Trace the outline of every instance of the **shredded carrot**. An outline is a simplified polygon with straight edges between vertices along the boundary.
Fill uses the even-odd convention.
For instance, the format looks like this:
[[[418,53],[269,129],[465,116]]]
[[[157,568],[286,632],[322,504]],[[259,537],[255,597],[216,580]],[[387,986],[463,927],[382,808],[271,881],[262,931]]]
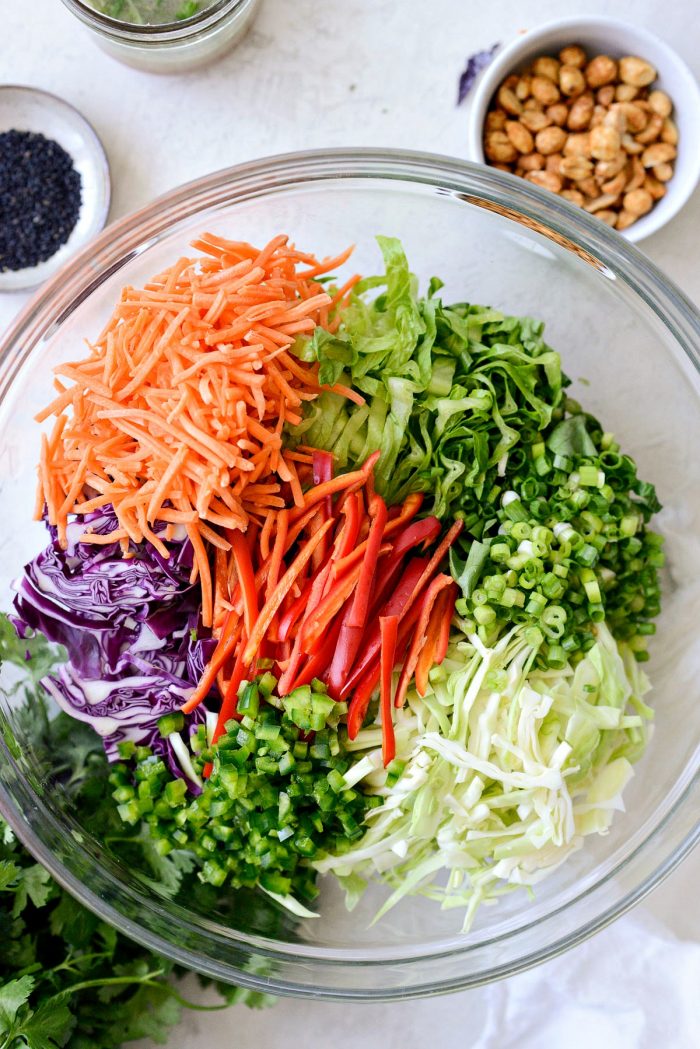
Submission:
[[[112,503],[117,520],[112,536],[86,536],[88,542],[149,542],[167,554],[163,531],[154,530],[155,522],[184,523],[196,556],[193,574],[202,588],[202,618],[205,626],[220,618],[223,599],[221,561],[217,594],[212,591],[211,547],[227,551],[229,544],[220,537],[220,529],[245,529],[253,517],[263,526],[292,500],[303,514],[304,453],[287,451],[282,444],[282,424],[300,422],[302,405],[319,395],[318,366],[299,363],[289,349],[298,333],[309,332],[341,304],[357,278],[344,283],[333,300],[316,279],[347,261],[352,249],[322,260],[294,248],[282,233],[262,248],[204,233],[192,246],[203,254],[180,259],[141,288],[125,287],[113,314],[84,359],[57,366],[56,395],[36,419],[55,417],[53,432],[42,440],[36,516],[44,509],[65,545],[68,516]],[[359,395],[341,386],[334,391],[358,402]],[[264,534],[274,551],[273,524]]]

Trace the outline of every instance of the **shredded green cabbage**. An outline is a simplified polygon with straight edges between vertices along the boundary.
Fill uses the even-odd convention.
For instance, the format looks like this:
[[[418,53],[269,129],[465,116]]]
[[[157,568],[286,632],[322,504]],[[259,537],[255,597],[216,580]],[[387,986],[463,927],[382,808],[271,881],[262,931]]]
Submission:
[[[575,666],[543,670],[534,668],[535,652],[522,627],[516,627],[488,649],[475,633],[455,633],[445,662],[431,672],[429,689],[422,700],[414,690],[396,720],[397,767],[406,764],[397,780],[381,766],[381,730],[374,725],[362,730],[351,746],[358,751],[358,760],[346,774],[348,786],[361,782],[365,790],[383,797],[383,805],[368,812],[366,833],[349,852],[321,857],[314,865],[320,873],[333,872],[345,887],[352,906],[370,878],[379,878],[393,890],[374,920],[378,919],[407,894],[420,893],[440,902],[443,908],[465,907],[464,929],[468,929],[479,905],[519,886],[531,886],[555,869],[590,833],[606,834],[616,811],[623,809],[622,792],[647,741],[651,711],[641,699],[650,686],[630,650],[615,641],[604,622],[597,625],[597,642]]]

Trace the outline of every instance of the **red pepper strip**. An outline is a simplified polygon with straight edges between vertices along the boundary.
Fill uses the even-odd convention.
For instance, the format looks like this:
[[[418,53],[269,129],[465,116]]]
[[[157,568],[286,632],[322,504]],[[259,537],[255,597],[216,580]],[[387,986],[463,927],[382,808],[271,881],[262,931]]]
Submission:
[[[448,587],[439,593],[433,607],[428,623],[425,642],[420,651],[415,670],[415,678],[416,688],[420,696],[424,696],[428,686],[428,677],[430,669],[443,659],[437,660],[437,653],[441,638],[446,609],[451,620],[451,613],[448,606],[454,605],[456,591],[455,587]],[[448,637],[449,635],[449,618],[448,620]]]
[[[310,520],[314,517],[317,512],[317,507],[313,506],[302,514],[294,523],[288,527],[287,537],[285,547],[285,553],[291,548],[298,537],[304,531]]]
[[[345,700],[358,686],[373,665],[378,664],[381,645],[379,626],[376,618],[372,618],[364,637],[352,671],[341,689],[340,698]],[[391,596],[381,610],[381,615],[386,616],[395,614],[400,615],[417,581],[421,576],[428,562],[428,558],[416,558],[409,561]]]
[[[312,455],[313,484],[315,485],[332,480],[333,474],[334,456],[329,452],[315,449]],[[332,501],[330,495],[325,501],[323,505],[326,513],[326,518],[330,518],[332,514]]]
[[[304,614],[286,665],[278,681],[278,694],[282,696],[287,694],[295,687],[294,682],[303,661],[304,655],[302,641],[304,626],[309,617],[319,605],[322,599],[331,567],[328,562],[313,579]]]
[[[371,513],[372,519],[368,536],[366,550],[362,563],[357,585],[353,598],[352,610],[348,622],[351,627],[364,628],[369,607],[370,593],[377,565],[383,535],[387,521],[387,508],[383,498],[375,496]]]
[[[378,452],[370,456],[362,467],[358,470],[337,476],[331,480],[318,485],[304,493],[304,506],[295,508],[290,514],[290,522],[295,524],[304,513],[327,497],[350,488],[355,485],[363,486],[366,482],[367,475],[373,468],[379,456]]]
[[[432,555],[429,562],[417,583],[406,607],[410,608],[423,587],[431,578],[439,567],[445,555],[463,528],[463,520],[456,520],[450,528]]]
[[[308,580],[302,592],[291,604],[281,617],[279,621],[278,636],[278,641],[285,641],[289,638],[290,632],[296,622],[302,614],[307,606],[309,597],[314,582],[313,578]]]
[[[267,601],[277,585],[280,571],[283,563],[283,558],[286,547],[289,517],[289,512],[284,508],[278,515],[276,536],[269,564],[265,596]],[[252,637],[252,627],[247,636]]]
[[[241,618],[233,611],[228,611],[219,640],[210,660],[205,669],[199,682],[192,695],[181,708],[184,713],[190,713],[197,707],[209,692],[219,671],[229,656],[234,651],[242,630]]]
[[[246,633],[249,637],[258,614],[258,604],[254,570],[251,557],[251,552],[245,534],[239,530],[228,530],[228,536],[231,546],[243,598],[243,607]]]
[[[238,689],[245,676],[245,667],[241,660],[241,647],[234,668],[233,673],[224,697],[212,738],[213,746],[224,733],[227,722],[237,717],[236,712],[238,697]],[[210,777],[213,767],[212,762],[207,762],[203,769],[203,776],[206,780]]]
[[[361,569],[359,565],[355,570],[333,584],[314,610],[309,613],[298,633],[301,643],[302,650],[309,654],[313,653],[327,628],[353,592],[357,584]]]
[[[446,657],[449,641],[451,626],[457,595],[457,589],[456,587],[446,592],[445,605],[442,611],[442,619],[439,639],[435,654],[435,664],[439,665]]]
[[[395,540],[391,555],[383,566],[382,579],[375,592],[370,610],[370,619],[375,616],[387,597],[392,591],[398,577],[404,557],[412,549],[422,544],[424,549],[440,534],[441,528],[440,522],[435,517],[429,517],[420,521],[414,522],[406,527]]]
[[[250,664],[254,658],[273,618],[285,597],[311,557],[313,552],[331,526],[332,522],[326,522],[316,534],[307,541],[268,598],[260,612],[249,640],[246,646],[244,657],[246,664]]]
[[[368,614],[372,582],[375,574],[387,519],[387,509],[383,500],[376,496],[373,508],[373,517],[363,559],[360,566],[358,580],[351,603],[343,615],[338,644],[327,677],[327,683],[331,696],[337,697],[349,674],[360,646]],[[342,581],[342,580],[334,585],[339,586]]]
[[[289,691],[292,691],[301,685],[308,684],[315,678],[325,679],[324,672],[333,656],[341,627],[341,619],[336,619],[326,636],[322,644],[307,661],[293,682]]]
[[[387,617],[381,617],[379,621],[381,637],[381,699],[382,745],[383,764],[385,769],[395,757],[395,739],[393,723],[392,696],[392,676],[395,659],[398,634],[398,616],[394,615]]]
[[[347,720],[348,735],[350,739],[355,739],[363,723],[373,693],[380,680],[380,659],[376,659],[363,676],[362,681],[355,690],[349,705]],[[411,632],[415,625],[419,612],[419,606],[415,606],[400,624],[396,652],[404,652]]]
[[[426,643],[429,620],[436,600],[441,590],[453,583],[452,577],[442,574],[435,577],[430,584],[420,604],[420,613],[416,630],[414,634],[408,654],[403,664],[395,699],[395,705],[401,708],[404,704],[411,678],[416,670],[421,650]],[[427,683],[427,672],[426,670],[423,690],[420,694],[424,694]]]
[[[307,533],[310,537],[320,528],[322,524],[331,519],[331,515],[326,512],[325,502],[322,503],[315,516],[312,518],[307,527]],[[324,561],[327,554],[327,546],[330,537],[327,534],[323,542],[317,547],[312,558],[311,565],[312,571],[316,572]]]

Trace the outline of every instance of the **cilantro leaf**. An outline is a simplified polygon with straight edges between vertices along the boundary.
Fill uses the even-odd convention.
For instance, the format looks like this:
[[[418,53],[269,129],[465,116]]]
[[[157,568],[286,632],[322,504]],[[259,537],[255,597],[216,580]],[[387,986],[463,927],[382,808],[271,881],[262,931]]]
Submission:
[[[67,1045],[70,1036],[76,1025],[76,1020],[66,1004],[50,997],[40,1005],[26,1020],[18,1033],[24,1037],[30,1049],[60,1049]]]
[[[6,1031],[12,1027],[20,1009],[28,1000],[35,986],[35,980],[30,976],[24,976],[18,979],[11,980],[0,987],[0,1022],[4,1027]]]

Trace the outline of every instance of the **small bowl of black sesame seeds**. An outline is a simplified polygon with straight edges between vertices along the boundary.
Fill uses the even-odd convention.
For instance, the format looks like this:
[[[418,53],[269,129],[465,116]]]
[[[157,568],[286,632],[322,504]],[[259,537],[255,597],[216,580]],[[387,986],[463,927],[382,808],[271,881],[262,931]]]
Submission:
[[[108,163],[102,144],[91,126],[72,106],[55,96],[36,89],[18,86],[1,86],[0,91],[0,291],[12,291],[38,286],[54,273],[81,247],[99,232],[106,223],[110,200],[110,180]]]

